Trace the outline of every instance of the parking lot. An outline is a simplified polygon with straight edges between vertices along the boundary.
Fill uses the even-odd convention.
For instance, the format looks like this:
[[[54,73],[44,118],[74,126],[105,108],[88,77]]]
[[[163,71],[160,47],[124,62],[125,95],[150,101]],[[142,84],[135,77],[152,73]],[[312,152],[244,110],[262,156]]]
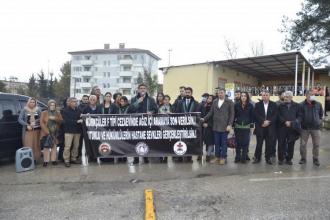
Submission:
[[[132,166],[125,164],[118,164],[104,163],[100,166],[96,163],[90,163],[87,168],[77,164],[66,169],[62,163],[55,167],[50,166],[44,169],[40,164],[34,171],[16,174],[14,164],[9,162],[3,162],[0,166],[0,219],[144,219],[145,206],[144,189],[150,188],[154,190],[154,197],[157,219],[306,219],[330,219],[329,205],[330,197],[329,187],[330,183],[330,131],[323,131],[321,144],[320,157],[321,167],[314,167],[312,163],[311,146],[308,152],[308,161],[306,165],[299,165],[299,143],[296,143],[294,162],[293,166],[268,165],[263,162],[259,164],[234,164],[234,153],[230,150],[227,165],[223,166],[203,163],[170,163],[166,164],[154,163]],[[254,151],[255,140],[251,142],[250,157]]]

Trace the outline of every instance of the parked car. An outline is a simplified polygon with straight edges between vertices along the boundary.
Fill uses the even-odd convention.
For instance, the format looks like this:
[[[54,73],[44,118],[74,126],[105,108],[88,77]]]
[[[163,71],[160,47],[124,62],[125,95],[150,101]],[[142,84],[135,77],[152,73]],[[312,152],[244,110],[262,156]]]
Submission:
[[[0,158],[14,158],[16,150],[22,147],[22,126],[18,122],[18,118],[21,111],[25,106],[29,98],[28,96],[19,95],[15,94],[1,93],[0,91]],[[37,100],[37,106],[43,110],[47,109],[47,105]]]

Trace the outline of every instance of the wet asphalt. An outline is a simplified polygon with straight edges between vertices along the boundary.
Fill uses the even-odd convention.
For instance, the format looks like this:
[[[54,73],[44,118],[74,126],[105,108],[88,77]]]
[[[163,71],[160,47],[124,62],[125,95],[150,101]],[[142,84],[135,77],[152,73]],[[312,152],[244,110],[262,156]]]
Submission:
[[[144,190],[150,188],[154,190],[154,199],[157,219],[308,219],[330,219],[330,131],[323,131],[320,152],[321,167],[316,167],[312,164],[311,141],[308,146],[308,160],[306,165],[299,165],[299,140],[296,144],[293,166],[285,165],[268,165],[263,161],[259,164],[234,164],[234,151],[228,150],[228,163],[223,166],[200,162],[188,163],[171,163],[163,164],[153,161],[149,164],[130,166],[126,164],[116,164],[105,162],[100,166],[96,163],[89,163],[88,167],[73,165],[69,168],[65,168],[63,164],[43,168],[40,164],[35,170],[22,173],[16,173],[14,164],[10,162],[1,162],[0,167],[0,219],[12,220],[17,219],[121,219],[144,219],[145,206],[144,197]],[[251,158],[254,151],[255,139],[251,141],[250,154]]]

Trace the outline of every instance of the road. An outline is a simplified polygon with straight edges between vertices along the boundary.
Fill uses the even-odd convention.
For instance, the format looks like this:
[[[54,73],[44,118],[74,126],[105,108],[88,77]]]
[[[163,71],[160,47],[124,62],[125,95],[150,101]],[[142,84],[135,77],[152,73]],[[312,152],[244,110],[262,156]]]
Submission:
[[[330,131],[322,131],[320,157],[321,167],[315,167],[312,163],[311,145],[309,141],[308,156],[308,161],[306,165],[299,165],[299,141],[295,147],[294,166],[267,165],[263,162],[259,164],[234,164],[233,152],[229,151],[228,165],[223,166],[210,164],[190,163],[171,163],[167,164],[151,163],[132,167],[125,164],[116,164],[104,163],[100,166],[95,163],[90,163],[88,167],[76,165],[66,169],[62,163],[55,167],[44,168],[39,165],[34,171],[22,173],[15,173],[14,163],[1,163],[0,168],[0,219],[12,220],[17,219],[120,219],[144,219],[144,189],[150,188],[154,190],[154,196],[157,219],[276,219],[330,219]],[[254,152],[255,141],[253,138],[250,152]]]

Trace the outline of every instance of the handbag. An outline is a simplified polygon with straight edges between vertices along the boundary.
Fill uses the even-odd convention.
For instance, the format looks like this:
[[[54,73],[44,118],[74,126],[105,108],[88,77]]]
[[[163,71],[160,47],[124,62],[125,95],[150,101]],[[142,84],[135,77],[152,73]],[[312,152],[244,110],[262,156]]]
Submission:
[[[235,149],[236,147],[236,142],[235,135],[233,135],[229,138],[227,138],[227,144],[228,148]]]
[[[41,147],[44,148],[52,148],[53,144],[53,139],[51,135],[47,135],[47,136],[42,137],[41,142]]]

